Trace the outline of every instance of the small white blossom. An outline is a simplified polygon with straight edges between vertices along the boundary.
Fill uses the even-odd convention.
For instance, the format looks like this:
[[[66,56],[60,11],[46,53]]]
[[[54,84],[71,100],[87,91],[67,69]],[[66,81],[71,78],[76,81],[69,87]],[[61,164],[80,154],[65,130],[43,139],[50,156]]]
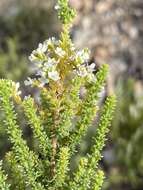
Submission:
[[[44,60],[43,60],[40,58],[39,58],[42,54],[42,56],[45,55],[41,53],[36,50],[33,50],[30,56],[29,55],[29,60],[34,63],[36,63],[37,66],[37,63],[39,67],[40,67]]]
[[[84,52],[83,57],[83,59],[87,61],[88,59],[89,61],[89,53],[88,52]]]
[[[54,42],[57,40],[55,39],[57,38],[53,37],[50,39]]]
[[[20,85],[20,83],[18,81],[16,84],[16,91],[17,95],[20,95],[21,93],[20,89],[19,91]]]
[[[87,61],[88,59],[89,61],[89,53],[88,49],[83,49],[85,50],[81,50],[76,53],[76,58],[81,60],[82,63]]]
[[[72,43],[71,50],[74,51],[75,49],[75,48],[73,44]]]
[[[30,98],[30,95],[26,96],[25,95],[24,100],[26,100]]]
[[[32,62],[41,63],[41,59],[39,59],[39,55],[40,57],[42,54],[42,58],[45,52],[46,52],[48,47],[46,43],[41,44],[43,43],[39,43],[38,48],[37,49],[32,51],[31,55],[29,56],[29,60]]]
[[[46,52],[48,47],[46,43],[41,44],[43,43],[39,43],[37,50],[38,53],[45,53]]]
[[[44,76],[46,76],[46,72],[42,70],[38,70],[36,74],[38,76],[46,77]]]
[[[95,69],[95,63],[94,63],[90,65],[86,65],[84,64],[79,66],[77,71],[76,71],[79,76],[83,77],[87,77],[87,80],[91,82],[91,81],[94,82],[96,81],[96,78],[93,72]]]
[[[20,84],[21,83],[17,82],[18,83],[12,82],[12,86],[14,87],[14,91],[16,95],[20,95],[22,92],[18,89],[20,88]]]
[[[52,72],[48,72],[48,77],[53,80],[56,81],[60,79],[59,74],[57,71],[50,71]]]
[[[38,57],[34,54],[35,52],[34,50],[29,57],[29,59],[31,62],[35,62],[39,61]]]
[[[62,48],[58,47],[57,47],[55,51],[56,54],[61,57],[65,56],[65,52]]]
[[[18,90],[20,86],[20,83],[18,82],[16,83],[15,84],[16,90]]]
[[[57,4],[57,6],[56,4],[54,8],[56,9],[54,10],[59,10],[60,8],[61,7]]]
[[[25,86],[28,86],[33,84],[33,78],[32,80],[29,76],[27,79],[27,80],[24,81]]]
[[[59,42],[55,40],[57,39],[55,37],[51,37],[53,38],[50,38],[44,42],[47,46],[52,46],[50,45],[56,44]]]
[[[77,71],[77,74],[82,77],[88,76],[87,75],[88,73],[86,67],[83,65],[79,67]]]
[[[52,67],[56,64],[55,60],[51,58],[47,58],[49,59],[45,62],[44,63],[44,68],[48,69]]]
[[[44,86],[44,85],[49,83],[49,80],[46,78],[42,77],[40,78],[39,79],[41,88],[42,87]]]
[[[91,64],[87,66],[87,70],[91,73],[92,73],[96,70],[95,69],[96,64],[94,63]]]
[[[88,74],[87,73],[87,77],[88,81],[92,82],[90,81],[95,82],[96,82],[96,78],[93,72],[95,71],[95,63],[90,64],[92,65],[88,65],[86,66]]]

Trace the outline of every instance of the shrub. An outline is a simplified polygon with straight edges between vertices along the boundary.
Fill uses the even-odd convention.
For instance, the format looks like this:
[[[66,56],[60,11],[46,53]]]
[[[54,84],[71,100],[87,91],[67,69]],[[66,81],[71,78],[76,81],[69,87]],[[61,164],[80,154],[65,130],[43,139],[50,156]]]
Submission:
[[[142,124],[143,116],[143,106],[142,102],[143,100],[142,85],[140,81],[131,78],[127,79],[121,78],[117,84],[116,91],[118,98],[117,104],[118,110],[115,115],[113,122],[112,132],[111,133],[114,144],[114,153],[115,161],[110,169],[110,179],[108,182],[110,187],[118,188],[119,186],[123,186],[127,185],[130,186],[130,189],[136,189],[141,188],[143,184],[142,180],[143,174],[143,155],[142,150],[143,144],[142,140],[143,136],[143,128]]]
[[[10,80],[4,79],[0,80],[0,106],[5,118],[3,122],[12,145],[11,151],[6,154],[4,162],[8,163],[4,170],[1,165],[0,172],[0,188],[5,190],[10,189],[25,189],[42,190],[47,189],[52,190],[56,189],[86,190],[91,189],[96,190],[101,189],[104,177],[103,171],[99,168],[99,162],[102,158],[101,151],[104,146],[106,135],[109,130],[109,126],[111,121],[115,105],[115,95],[107,97],[104,105],[100,111],[100,118],[97,130],[96,135],[93,139],[94,145],[89,154],[81,158],[77,170],[70,174],[70,164],[71,158],[76,152],[76,147],[80,142],[95,117],[99,108],[98,103],[99,95],[105,83],[108,70],[107,64],[102,65],[98,72],[94,75],[95,64],[88,65],[87,61],[89,57],[89,52],[87,49],[81,50],[76,50],[70,38],[69,32],[72,21],[75,15],[75,11],[68,6],[68,0],[59,0],[56,9],[58,9],[58,16],[63,24],[63,30],[59,41],[53,38],[40,43],[37,49],[33,51],[29,58],[35,64],[37,71],[35,79],[29,78],[25,81],[25,85],[30,85],[39,89],[39,96],[37,100],[30,96],[21,97],[19,87],[19,83],[15,83]],[[35,141],[35,145],[32,150],[28,146],[26,141],[22,136],[22,131],[19,127],[16,110],[17,105],[22,110],[27,121],[33,131],[33,138]],[[85,89],[85,93],[84,97],[79,96],[81,87]],[[4,173],[9,172],[8,176]]]

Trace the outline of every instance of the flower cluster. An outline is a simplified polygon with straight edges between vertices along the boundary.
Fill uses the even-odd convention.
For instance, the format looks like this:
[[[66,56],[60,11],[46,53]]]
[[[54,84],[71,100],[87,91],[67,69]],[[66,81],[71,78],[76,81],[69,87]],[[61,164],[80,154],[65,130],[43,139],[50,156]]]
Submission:
[[[76,50],[73,44],[70,44],[70,51],[63,48],[60,42],[55,39],[53,37],[39,44],[37,49],[33,51],[29,57],[30,61],[35,64],[36,70],[36,78],[32,79],[30,77],[25,81],[25,85],[33,85],[37,84],[41,86],[43,86],[51,82],[57,82],[60,80],[63,73],[61,72],[65,72],[66,68],[68,71],[69,69],[68,65],[72,66],[71,68],[71,72],[75,73],[81,77],[85,77],[93,81],[95,80],[95,76],[93,73],[95,69],[95,62],[90,65],[88,65],[89,55],[89,50],[87,49],[80,50]],[[64,70],[62,69],[65,68]]]
[[[40,85],[43,86],[48,83],[49,83],[50,80],[57,81],[61,78],[60,77],[58,72],[56,69],[57,63],[58,63],[56,59],[52,58],[52,54],[51,56],[52,52],[53,54],[52,49],[56,47],[57,41],[54,39],[56,38],[51,38],[48,40],[44,41],[44,42],[39,44],[37,49],[33,51],[29,57],[30,61],[35,64],[36,68],[36,74],[37,78],[31,79],[29,76],[28,78],[25,82],[25,85],[33,85],[37,82],[39,82]],[[61,52],[62,51],[58,48],[56,48],[55,53],[56,54],[59,56]],[[62,53],[63,55],[63,52]]]
[[[77,72],[78,75],[82,77],[85,77],[89,80],[87,81],[91,81],[95,82],[96,80],[96,78],[93,72],[95,71],[95,65],[96,67],[95,63],[90,64],[92,65],[85,64],[81,65],[76,72]]]

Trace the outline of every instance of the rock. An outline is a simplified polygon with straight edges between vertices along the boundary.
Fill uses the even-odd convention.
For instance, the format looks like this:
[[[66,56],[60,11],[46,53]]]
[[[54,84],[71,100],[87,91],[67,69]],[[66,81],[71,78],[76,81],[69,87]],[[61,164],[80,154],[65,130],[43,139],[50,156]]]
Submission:
[[[92,51],[92,58],[90,59],[95,59],[98,64],[102,64],[103,62],[107,62],[110,64],[115,64],[115,60],[119,60],[123,62],[127,67],[126,68],[129,75],[133,75],[137,78],[142,79],[143,77],[143,66],[142,62],[143,58],[143,50],[142,46],[143,42],[143,34],[142,36],[143,28],[143,0],[109,0],[103,1],[93,0],[91,1],[85,1],[90,3],[89,8],[86,9],[87,4],[83,1],[80,1],[80,5],[78,21],[73,31],[74,40],[76,44],[76,46],[80,48],[85,47],[89,47]],[[71,1],[75,2],[74,0]]]

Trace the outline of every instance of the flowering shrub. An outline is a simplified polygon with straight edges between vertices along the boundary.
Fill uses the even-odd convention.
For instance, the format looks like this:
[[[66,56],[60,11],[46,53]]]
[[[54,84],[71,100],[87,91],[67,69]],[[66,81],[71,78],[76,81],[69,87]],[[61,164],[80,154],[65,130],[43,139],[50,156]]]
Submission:
[[[69,31],[72,21],[75,15],[75,11],[68,6],[68,0],[59,0],[56,9],[58,9],[58,15],[63,24],[63,30],[59,41],[54,38],[47,40],[39,45],[37,49],[33,51],[29,58],[35,65],[36,69],[36,78],[29,78],[25,81],[25,85],[29,85],[35,87],[39,90],[39,99],[35,100],[31,96],[21,97],[21,93],[19,83],[15,83],[9,80],[0,80],[0,106],[5,116],[4,124],[6,128],[10,140],[13,145],[11,151],[6,154],[5,161],[8,165],[9,175],[7,176],[1,165],[0,174],[0,188],[5,190],[12,189],[55,190],[61,190],[66,189],[75,190],[79,189],[84,190],[92,189],[97,190],[101,188],[104,178],[104,174],[99,168],[98,164],[101,159],[101,151],[104,146],[106,138],[106,134],[111,121],[115,104],[115,99],[114,95],[107,98],[103,107],[101,108],[99,124],[96,135],[93,139],[94,145],[91,150],[91,154],[81,158],[77,169],[74,173],[70,174],[70,163],[71,157],[76,153],[76,147],[80,142],[95,117],[98,110],[98,103],[99,95],[102,90],[105,83],[108,67],[105,63],[96,74],[94,74],[95,64],[88,65],[89,52],[87,49],[81,50],[76,50],[70,38]],[[27,122],[31,127],[33,131],[33,136],[36,144],[31,151],[26,142],[22,137],[22,132],[18,124],[15,106],[18,106],[23,112]],[[81,87],[85,89],[85,93],[84,97],[79,96]]]

